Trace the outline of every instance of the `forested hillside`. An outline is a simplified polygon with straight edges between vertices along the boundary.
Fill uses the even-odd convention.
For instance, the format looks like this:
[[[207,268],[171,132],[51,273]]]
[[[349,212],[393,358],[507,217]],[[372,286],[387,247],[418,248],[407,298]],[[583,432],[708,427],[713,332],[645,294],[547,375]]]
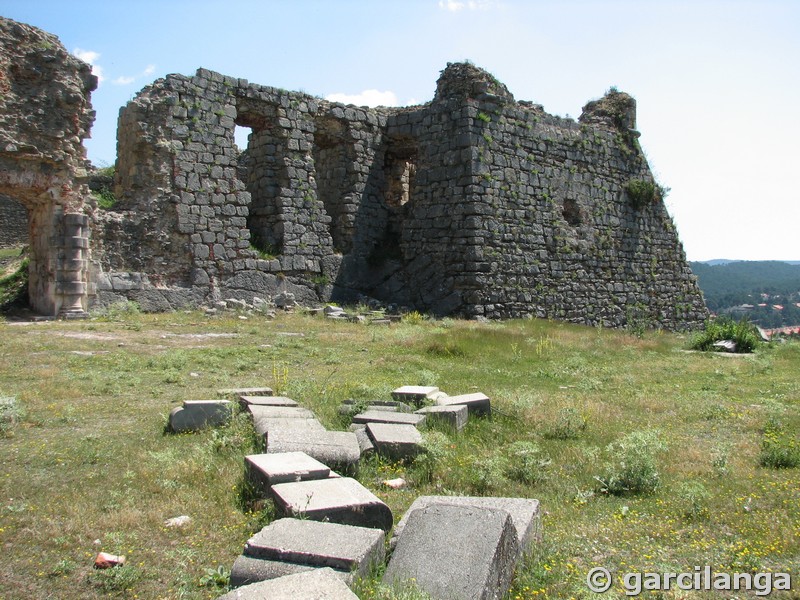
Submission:
[[[800,301],[800,265],[779,261],[737,261],[718,264],[695,262],[689,264],[697,277],[708,307],[714,313],[748,317],[751,321],[768,328],[800,324],[800,309],[797,305]]]

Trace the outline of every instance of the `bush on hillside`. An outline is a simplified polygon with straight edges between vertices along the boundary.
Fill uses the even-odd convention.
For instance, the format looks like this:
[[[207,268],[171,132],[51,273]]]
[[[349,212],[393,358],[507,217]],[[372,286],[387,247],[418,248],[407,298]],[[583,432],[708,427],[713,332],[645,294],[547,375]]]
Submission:
[[[707,321],[704,330],[695,334],[691,342],[691,349],[704,351],[715,350],[714,343],[724,340],[731,340],[736,342],[736,353],[752,353],[760,342],[760,337],[756,326],[745,319],[736,321],[728,317],[719,317],[719,318]]]

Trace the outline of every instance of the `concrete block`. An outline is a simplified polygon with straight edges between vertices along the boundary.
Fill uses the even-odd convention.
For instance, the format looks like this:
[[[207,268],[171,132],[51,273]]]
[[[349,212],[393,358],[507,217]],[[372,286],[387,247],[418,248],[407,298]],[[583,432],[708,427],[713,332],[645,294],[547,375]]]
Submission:
[[[466,405],[470,415],[483,416],[491,416],[491,410],[490,401],[489,397],[482,393],[473,393],[456,396],[449,396],[441,397],[436,400],[436,404],[440,406]]]
[[[426,386],[403,386],[392,391],[392,398],[395,400],[418,406],[423,404],[434,394],[440,391],[438,387]]]
[[[239,397],[241,405],[245,408],[250,405],[281,407],[296,407],[299,405],[296,401],[286,397],[280,396],[241,395]]]
[[[273,486],[272,491],[276,506],[284,515],[299,516],[314,520],[327,520],[331,522],[364,527],[378,528],[388,532],[394,523],[390,508],[355,479],[344,477],[319,480],[280,484]]]
[[[363,576],[368,574],[372,566],[382,563],[384,559],[384,532],[379,529],[293,518],[284,518],[275,521],[250,538],[246,543],[243,554],[251,558],[266,559],[318,567],[329,567]]]
[[[328,466],[350,473],[356,473],[361,454],[361,450],[355,434],[348,431],[332,431],[312,429],[282,428],[268,431],[266,435],[266,453],[287,452],[303,452]]]
[[[415,411],[418,414],[424,414],[429,422],[434,421],[441,423],[456,432],[460,431],[465,427],[468,420],[468,405],[456,405],[444,406],[436,405],[434,406],[427,406]]]
[[[230,420],[233,406],[229,400],[198,400],[194,401],[185,401],[182,407],[176,407],[169,414],[169,427],[175,433],[200,430],[207,427],[224,425]]]
[[[510,515],[515,531],[520,551],[524,553],[530,549],[533,543],[541,540],[541,527],[540,504],[537,499],[497,497],[446,496],[418,496],[394,528],[393,536],[390,541],[390,546],[394,547],[403,531],[411,514],[416,510],[439,504],[445,504],[505,510]]]
[[[290,452],[286,453],[260,454],[244,456],[248,480],[256,487],[265,493],[269,493],[271,486],[280,483],[327,478],[330,474],[330,468],[324,464],[302,452]]]
[[[300,599],[315,600],[358,600],[358,598],[331,568],[310,570],[263,581],[238,588],[221,596],[216,600],[296,600]]]
[[[357,424],[362,423],[384,423],[407,424],[415,427],[421,425],[425,420],[425,414],[407,413],[393,412],[377,410],[368,410],[354,416],[352,422]]]
[[[385,583],[396,586],[412,579],[419,588],[434,597],[458,600],[493,600],[503,597],[510,585],[519,552],[517,541],[510,515],[505,510],[441,504],[412,511],[383,577]]]
[[[394,460],[398,460],[406,458],[412,458],[420,452],[423,440],[421,434],[413,425],[388,423],[371,423],[366,424],[366,430],[378,454]]]

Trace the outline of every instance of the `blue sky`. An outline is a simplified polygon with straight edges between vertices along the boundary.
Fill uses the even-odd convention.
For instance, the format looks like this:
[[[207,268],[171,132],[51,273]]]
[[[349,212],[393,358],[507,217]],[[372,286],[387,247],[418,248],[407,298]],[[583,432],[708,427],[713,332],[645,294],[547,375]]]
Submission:
[[[756,260],[800,259],[796,230],[800,229],[800,188],[793,178],[800,170],[800,5],[800,0],[723,1],[463,0],[263,0],[136,0],[0,0],[0,14],[56,33],[68,50],[93,63],[103,79],[91,98],[98,117],[87,145],[89,158],[98,166],[114,162],[116,120],[120,108],[148,83],[169,73],[193,74],[199,66],[264,84],[357,103],[409,104],[431,100],[437,77],[447,62],[468,59],[497,76],[518,99],[541,103],[549,113],[577,117],[586,101],[600,96],[612,85],[636,97],[642,144],[659,181],[672,190],[666,201],[690,260],[729,258]]]

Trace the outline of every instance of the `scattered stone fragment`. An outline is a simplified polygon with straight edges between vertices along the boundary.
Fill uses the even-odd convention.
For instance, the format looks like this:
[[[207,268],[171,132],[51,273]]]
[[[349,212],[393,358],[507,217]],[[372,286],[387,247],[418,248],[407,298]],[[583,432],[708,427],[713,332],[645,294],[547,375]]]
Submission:
[[[441,406],[466,405],[470,415],[483,416],[491,416],[491,407],[489,397],[482,393],[473,393],[455,396],[449,396],[441,397],[436,400],[437,405]]]
[[[382,481],[383,485],[392,489],[400,489],[406,486],[406,480],[399,477],[397,478]]]
[[[219,597],[217,600],[333,600],[358,600],[358,598],[331,568],[313,569],[302,572],[284,576],[240,587]]]
[[[273,560],[253,558],[241,554],[235,561],[231,569],[229,585],[234,588],[297,573],[319,569],[320,567],[311,566]],[[348,572],[333,570],[348,586],[352,580],[352,575]]]
[[[370,325],[389,326],[392,324],[392,321],[388,319],[374,319],[370,321]]]
[[[429,421],[438,421],[454,431],[459,432],[465,427],[468,420],[468,405],[435,405],[421,408],[414,412],[418,414],[424,414]]]
[[[374,445],[366,430],[366,425],[363,425],[353,430],[356,436],[362,456],[366,455],[375,451]]]
[[[323,522],[290,518],[282,518],[271,523],[247,541],[243,554],[252,558],[266,559],[318,567],[329,567],[345,571],[354,571],[361,576],[367,575],[371,567],[382,562],[384,558],[384,533],[379,529],[348,525],[331,522]]]
[[[419,496],[412,504],[395,527],[390,542],[390,546],[394,546],[405,527],[411,514],[416,510],[439,504],[447,504],[504,510],[510,514],[517,538],[520,551],[527,552],[533,543],[541,539],[541,529],[540,504],[538,500],[522,498],[457,496]]]
[[[339,315],[345,313],[344,309],[340,307],[331,305],[328,305],[323,308],[323,313],[327,316],[335,315]]]
[[[352,422],[357,424],[362,423],[390,423],[411,425],[416,427],[422,424],[426,418],[424,414],[408,413],[401,413],[392,411],[372,410],[368,410],[353,416]]]
[[[371,422],[366,424],[366,430],[375,447],[375,451],[382,456],[395,460],[412,458],[420,452],[423,440],[419,431],[411,424],[379,423]]]
[[[418,406],[418,407],[425,403],[432,395],[440,391],[438,387],[426,386],[403,386],[392,391],[392,398],[395,400]]]
[[[115,555],[104,552],[99,552],[94,563],[94,568],[99,569],[105,569],[124,565],[126,558],[124,555]]]
[[[268,494],[271,486],[280,483],[313,479],[321,479],[329,477],[331,468],[302,452],[288,452],[286,453],[258,454],[245,456],[245,462],[248,480],[258,489]]]
[[[519,553],[516,535],[509,515],[505,510],[441,504],[412,511],[383,577],[384,582],[390,585],[401,585],[410,579],[422,590],[436,598],[459,600],[487,600],[501,598],[508,589]]]
[[[737,349],[737,343],[733,340],[721,340],[712,344],[712,347],[720,349],[726,352],[736,353]]]
[[[273,486],[272,490],[276,505],[283,515],[298,516],[314,520],[326,520],[336,523],[390,530],[393,523],[392,513],[388,506],[357,481],[351,478],[344,477],[319,480],[280,484]]]
[[[244,407],[251,405],[281,407],[297,407],[298,403],[294,400],[287,397],[278,396],[239,395],[241,405]]]
[[[369,410],[374,410],[394,412],[403,412],[405,413],[412,412],[411,406],[403,402],[395,401],[370,400],[365,403],[364,402],[348,399],[343,402],[339,409],[339,414],[352,414],[357,407],[366,405]]]
[[[185,400],[183,406],[174,408],[169,414],[169,428],[176,433],[199,430],[206,427],[223,425],[230,420],[233,404],[227,400]]]
[[[191,523],[192,519],[187,515],[182,515],[173,518],[167,519],[163,524],[168,528],[180,528],[185,526]]]

